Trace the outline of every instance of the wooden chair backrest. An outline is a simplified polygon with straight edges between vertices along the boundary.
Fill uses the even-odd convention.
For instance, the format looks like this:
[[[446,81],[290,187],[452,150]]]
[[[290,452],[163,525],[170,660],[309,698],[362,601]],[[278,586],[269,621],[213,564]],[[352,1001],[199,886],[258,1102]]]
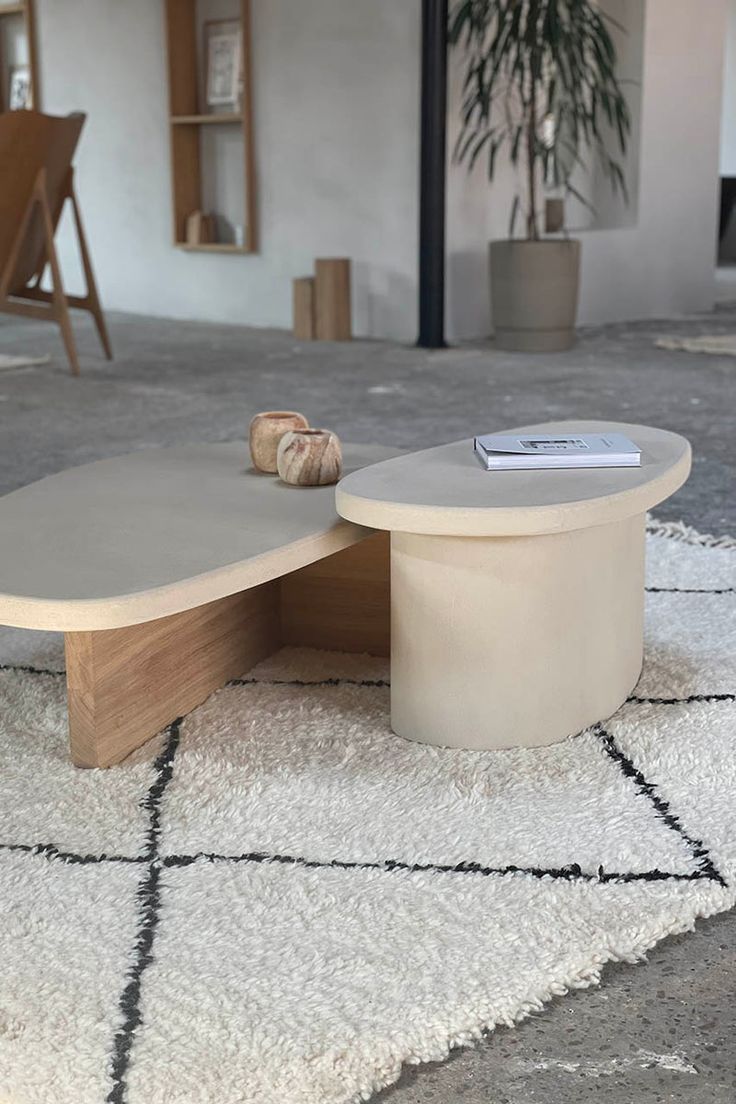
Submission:
[[[55,230],[61,214],[73,158],[85,119],[83,113],[57,118],[32,111],[21,110],[0,114],[0,288],[9,280],[8,291],[20,290],[41,272],[47,260],[43,224],[40,211],[36,207],[27,231],[24,235],[21,250],[11,274],[6,271],[17,235],[41,170],[45,169],[47,197]]]

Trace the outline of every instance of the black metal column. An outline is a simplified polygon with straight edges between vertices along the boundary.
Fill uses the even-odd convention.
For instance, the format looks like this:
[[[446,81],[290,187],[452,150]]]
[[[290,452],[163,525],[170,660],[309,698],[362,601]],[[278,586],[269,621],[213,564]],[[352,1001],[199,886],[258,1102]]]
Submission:
[[[448,0],[422,0],[421,125],[420,178],[419,273],[419,333],[417,345],[426,348],[445,348],[444,331],[445,232],[446,127],[447,91]]]

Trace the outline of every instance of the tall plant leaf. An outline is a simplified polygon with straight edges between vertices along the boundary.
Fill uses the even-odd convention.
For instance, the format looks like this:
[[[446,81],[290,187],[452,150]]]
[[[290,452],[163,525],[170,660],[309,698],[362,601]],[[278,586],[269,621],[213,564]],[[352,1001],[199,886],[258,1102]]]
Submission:
[[[581,152],[589,149],[598,160],[613,190],[627,197],[625,173],[607,146],[611,140],[622,157],[626,154],[632,119],[618,75],[616,48],[609,28],[624,29],[597,6],[596,0],[456,0],[450,13],[449,40],[466,54],[460,132],[455,147],[455,158],[472,168],[485,151],[488,177],[493,180],[501,150],[505,148],[512,165],[523,167],[526,178],[525,220],[529,237],[539,236],[535,198],[541,179],[579,195],[570,184],[570,174],[582,161]],[[541,123],[546,114],[555,119],[553,145],[542,141]],[[511,211],[511,234],[524,204],[517,194]]]

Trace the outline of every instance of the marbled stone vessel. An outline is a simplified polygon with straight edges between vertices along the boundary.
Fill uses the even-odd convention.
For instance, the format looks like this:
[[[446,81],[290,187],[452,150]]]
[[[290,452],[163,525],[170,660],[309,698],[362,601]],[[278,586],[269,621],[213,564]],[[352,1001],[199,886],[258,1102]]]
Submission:
[[[277,453],[279,442],[288,431],[306,429],[309,424],[307,419],[302,413],[291,411],[267,411],[255,415],[250,424],[249,437],[250,452],[253,465],[259,471],[270,473],[277,473]]]
[[[284,482],[294,485],[311,486],[331,484],[338,481],[342,472],[342,452],[339,439],[334,433],[323,429],[303,429],[286,433],[279,443],[277,459],[278,474]]]

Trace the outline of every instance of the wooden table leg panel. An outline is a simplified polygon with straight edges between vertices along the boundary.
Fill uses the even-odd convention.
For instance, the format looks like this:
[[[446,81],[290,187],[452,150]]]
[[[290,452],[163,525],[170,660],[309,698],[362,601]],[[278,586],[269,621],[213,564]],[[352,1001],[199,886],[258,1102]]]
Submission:
[[[281,581],[281,628],[283,644],[382,656],[390,655],[390,542],[388,533],[379,532],[352,546],[283,577]]]
[[[229,680],[240,675],[280,647],[278,580],[179,614],[126,628],[65,633],[70,741],[72,762],[83,767],[106,767],[121,760],[179,716],[183,716]]]

